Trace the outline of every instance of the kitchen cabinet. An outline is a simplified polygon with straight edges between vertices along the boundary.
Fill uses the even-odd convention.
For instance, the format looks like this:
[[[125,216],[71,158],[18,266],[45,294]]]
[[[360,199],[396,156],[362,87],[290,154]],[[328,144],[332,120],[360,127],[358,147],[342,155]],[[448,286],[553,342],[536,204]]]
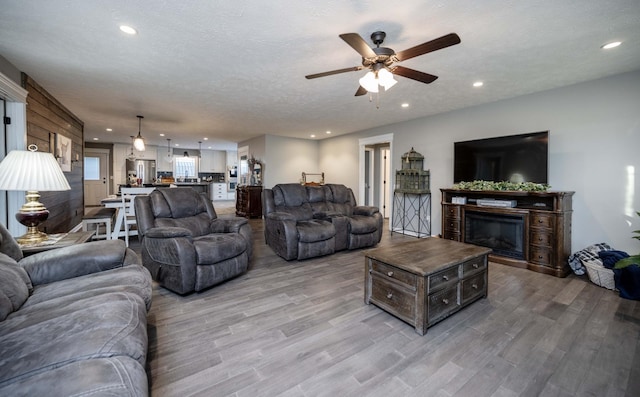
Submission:
[[[204,172],[223,173],[226,171],[226,152],[217,150],[201,150],[200,167],[200,172]]]
[[[227,151],[226,154],[226,164],[227,168],[237,167],[238,161],[237,151]]]
[[[228,199],[227,194],[227,187],[226,183],[213,183],[212,186],[211,196],[211,200],[216,201],[222,200],[226,200]]]

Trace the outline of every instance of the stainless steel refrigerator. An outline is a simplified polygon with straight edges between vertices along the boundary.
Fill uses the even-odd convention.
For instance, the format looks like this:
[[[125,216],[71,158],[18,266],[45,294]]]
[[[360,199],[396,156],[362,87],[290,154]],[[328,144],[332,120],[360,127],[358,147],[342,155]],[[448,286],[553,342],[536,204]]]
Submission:
[[[137,182],[137,179],[141,179],[141,184],[149,184],[154,183],[156,176],[156,160],[126,160],[126,167],[127,183],[132,184]]]

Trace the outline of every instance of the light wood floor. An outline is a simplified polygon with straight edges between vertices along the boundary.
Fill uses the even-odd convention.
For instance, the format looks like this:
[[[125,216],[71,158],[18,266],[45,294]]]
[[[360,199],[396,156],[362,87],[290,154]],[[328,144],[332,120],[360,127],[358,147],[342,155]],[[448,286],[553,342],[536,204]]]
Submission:
[[[202,293],[181,297],[155,285],[152,308],[148,316],[149,346],[147,366],[153,396],[522,396],[640,396],[640,302],[621,299],[614,292],[595,286],[585,279],[573,276],[562,279],[492,263],[489,267],[489,296],[429,329],[425,336],[419,336],[413,328],[376,307],[363,302],[363,251],[345,252],[301,262],[287,262],[274,255],[264,243],[261,220],[251,220],[254,231],[254,261],[246,274]],[[386,232],[381,245],[414,238]]]

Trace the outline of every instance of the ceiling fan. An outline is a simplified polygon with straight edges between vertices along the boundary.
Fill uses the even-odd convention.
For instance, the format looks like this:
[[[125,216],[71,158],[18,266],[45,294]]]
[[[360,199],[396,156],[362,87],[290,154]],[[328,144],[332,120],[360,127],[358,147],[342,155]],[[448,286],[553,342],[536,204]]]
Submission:
[[[362,66],[357,66],[304,76],[308,79],[312,79],[347,72],[369,69],[368,73],[360,79],[360,86],[354,96],[360,96],[370,92],[378,92],[378,84],[388,89],[396,83],[392,75],[401,76],[427,84],[434,82],[438,77],[433,75],[394,64],[403,61],[457,44],[462,42],[457,34],[452,33],[396,53],[393,49],[380,47],[386,36],[386,32],[378,31],[371,34],[371,40],[377,47],[371,48],[358,33],[347,33],[338,35],[342,39],[362,56]]]

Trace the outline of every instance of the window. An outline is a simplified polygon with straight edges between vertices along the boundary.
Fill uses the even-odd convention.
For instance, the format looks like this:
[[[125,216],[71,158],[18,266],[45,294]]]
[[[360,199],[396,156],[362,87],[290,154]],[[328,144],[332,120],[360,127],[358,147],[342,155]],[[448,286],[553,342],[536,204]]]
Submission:
[[[174,165],[175,167],[175,177],[177,178],[186,177],[184,178],[191,177],[197,177],[196,168],[196,164],[195,157],[175,157]]]
[[[84,157],[84,180],[100,180],[100,159],[97,157]]]

